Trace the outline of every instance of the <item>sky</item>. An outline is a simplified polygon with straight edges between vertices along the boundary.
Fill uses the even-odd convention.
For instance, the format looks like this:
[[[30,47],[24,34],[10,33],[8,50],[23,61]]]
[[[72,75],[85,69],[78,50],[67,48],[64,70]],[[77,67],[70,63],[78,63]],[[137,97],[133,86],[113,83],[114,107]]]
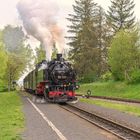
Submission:
[[[18,12],[17,11],[16,6],[19,0],[0,0],[0,28],[2,28],[8,24],[17,25],[17,24],[21,24],[21,22],[19,18]],[[59,5],[60,8],[62,13],[61,14],[62,18],[67,17],[67,14],[71,12],[72,10],[72,5],[74,2],[74,0],[55,0],[58,1]],[[139,13],[140,5],[140,0],[134,0],[134,1],[136,5],[134,10],[136,15],[136,17],[139,21],[140,19],[140,11]],[[108,9],[107,8],[110,4],[110,0],[96,0],[94,1],[101,5],[104,9]],[[59,20],[62,22],[64,22],[62,21],[64,20]],[[63,24],[65,23],[63,23],[61,23]]]

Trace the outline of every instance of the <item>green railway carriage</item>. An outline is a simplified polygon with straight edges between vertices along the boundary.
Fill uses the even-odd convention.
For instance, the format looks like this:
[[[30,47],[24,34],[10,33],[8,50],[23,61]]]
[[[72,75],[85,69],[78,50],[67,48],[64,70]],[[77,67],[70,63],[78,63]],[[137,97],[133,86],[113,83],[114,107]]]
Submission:
[[[45,74],[44,70],[41,70],[39,71],[35,69],[35,70],[32,71],[25,77],[24,82],[24,88],[30,90],[32,90],[34,93],[38,84],[39,83],[43,81],[44,81],[44,76],[45,78],[44,72]]]

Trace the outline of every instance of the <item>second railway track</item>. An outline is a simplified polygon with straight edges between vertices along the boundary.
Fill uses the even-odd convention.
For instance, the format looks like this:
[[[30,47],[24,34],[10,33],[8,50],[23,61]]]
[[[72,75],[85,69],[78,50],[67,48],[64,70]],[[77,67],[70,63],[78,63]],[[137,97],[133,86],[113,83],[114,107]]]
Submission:
[[[140,132],[131,128],[128,127],[120,124],[118,123],[103,117],[91,112],[86,111],[81,108],[74,106],[76,105],[67,104],[64,106],[60,106],[64,109],[78,116],[83,119],[84,119],[89,122],[101,128],[102,129],[103,129],[115,135],[121,139],[124,140],[140,140]]]
[[[140,100],[133,100],[129,99],[117,98],[112,97],[100,96],[91,96],[93,95],[90,96],[84,95],[86,97],[94,99],[100,99],[107,100],[114,101],[118,102],[116,101],[120,102],[129,103],[133,103],[140,104]],[[83,96],[82,94],[78,94],[75,96],[82,97],[83,97]]]

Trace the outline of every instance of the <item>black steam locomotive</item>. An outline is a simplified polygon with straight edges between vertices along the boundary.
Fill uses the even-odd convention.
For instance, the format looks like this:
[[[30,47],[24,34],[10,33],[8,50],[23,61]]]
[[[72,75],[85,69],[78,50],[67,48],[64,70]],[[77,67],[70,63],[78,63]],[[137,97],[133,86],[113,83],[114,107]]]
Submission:
[[[38,64],[36,66],[35,70],[32,71],[25,77],[24,82],[24,88],[26,91],[34,93],[34,94],[44,96],[47,101],[58,102],[63,102],[74,101],[78,99],[75,96],[75,91],[78,87],[76,80],[76,74],[72,67],[70,63],[65,60],[62,56],[62,54],[57,54],[57,58],[49,62],[45,61],[45,60]]]

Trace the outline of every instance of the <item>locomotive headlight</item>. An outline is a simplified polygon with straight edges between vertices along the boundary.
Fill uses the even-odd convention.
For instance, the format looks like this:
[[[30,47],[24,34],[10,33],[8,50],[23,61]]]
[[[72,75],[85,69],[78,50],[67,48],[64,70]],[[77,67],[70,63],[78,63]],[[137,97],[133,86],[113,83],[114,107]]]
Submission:
[[[47,89],[50,87],[47,85],[44,87]]]

